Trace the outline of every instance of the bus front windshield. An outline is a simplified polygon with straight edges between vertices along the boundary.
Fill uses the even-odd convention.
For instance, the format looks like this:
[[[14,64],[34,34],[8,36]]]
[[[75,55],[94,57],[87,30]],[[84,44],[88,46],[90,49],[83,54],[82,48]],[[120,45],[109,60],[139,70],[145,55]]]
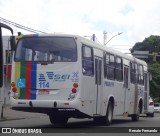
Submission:
[[[15,61],[20,61],[18,62],[26,61],[30,61],[45,62],[43,61],[50,62],[73,62],[77,61],[77,48],[76,43],[74,38],[64,37],[37,37],[35,38],[23,38],[19,40],[16,51],[15,56]]]

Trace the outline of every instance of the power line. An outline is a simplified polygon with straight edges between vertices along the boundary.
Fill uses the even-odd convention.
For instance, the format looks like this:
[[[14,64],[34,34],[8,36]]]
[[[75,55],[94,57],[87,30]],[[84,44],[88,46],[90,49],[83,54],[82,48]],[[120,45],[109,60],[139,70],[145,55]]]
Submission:
[[[96,35],[95,38],[96,36],[96,41],[100,44],[102,45],[100,41],[98,39]]]
[[[12,25],[21,29],[23,29],[31,32],[38,33],[36,32],[46,33],[38,30],[37,30],[27,27],[24,26],[17,23],[15,23],[11,21],[5,19],[1,17],[0,16],[0,20],[8,24]]]
[[[1,9],[0,8],[0,13],[4,15],[4,17],[6,16],[10,16],[10,17],[15,19],[13,20],[19,20],[20,21],[19,24],[26,24],[27,27],[28,25],[33,27],[31,28],[37,28],[46,32],[47,30],[47,32],[50,31],[47,27],[46,29],[46,26],[39,25],[32,22],[32,23],[27,20],[25,20],[21,18],[20,17],[22,16],[18,16],[18,18],[14,15],[12,14],[11,16],[11,13],[10,13],[5,10],[5,11]],[[2,17],[3,17],[3,16],[2,15]]]
[[[2,21],[6,23],[14,26],[21,29],[29,31],[35,33],[39,32],[42,33],[46,34],[46,32],[42,31],[41,31],[27,27],[14,22],[8,20],[1,17],[0,16],[0,21]]]

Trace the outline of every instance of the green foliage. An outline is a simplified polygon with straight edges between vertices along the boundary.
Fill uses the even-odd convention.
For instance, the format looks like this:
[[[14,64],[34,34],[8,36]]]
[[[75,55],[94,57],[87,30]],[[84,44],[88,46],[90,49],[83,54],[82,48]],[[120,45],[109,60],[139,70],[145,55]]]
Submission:
[[[131,50],[131,52],[136,51],[136,50],[139,51],[149,51],[151,53],[155,51],[159,51],[160,47],[160,36],[156,36],[152,35],[150,37],[146,38],[141,42],[137,42],[133,47]]]
[[[152,97],[156,98],[160,97],[160,64],[156,63],[152,64],[149,64],[148,66],[148,70],[152,75],[152,80],[150,82],[150,93]]]
[[[144,59],[148,64],[148,70],[152,75],[152,81],[150,81],[150,94],[153,98],[157,98],[158,102],[160,99],[160,63],[159,65],[160,61],[160,57],[158,57],[156,58],[157,62],[153,62],[153,56],[152,58],[151,54],[148,59]],[[137,42],[133,47],[131,50],[131,54],[132,53],[135,51],[149,51],[149,53],[152,54],[154,52],[159,53],[160,51],[160,36],[151,35],[150,37],[146,38],[141,42]]]
[[[137,42],[133,47],[131,50],[131,54],[132,53],[135,51],[149,51],[150,55],[151,54],[154,52],[158,52],[156,53],[160,52],[160,36],[151,35],[150,37],[146,38],[141,42]],[[149,56],[149,58],[144,60],[148,63],[152,63],[153,61],[153,57],[151,56]],[[160,62],[160,57],[157,57],[157,61]]]

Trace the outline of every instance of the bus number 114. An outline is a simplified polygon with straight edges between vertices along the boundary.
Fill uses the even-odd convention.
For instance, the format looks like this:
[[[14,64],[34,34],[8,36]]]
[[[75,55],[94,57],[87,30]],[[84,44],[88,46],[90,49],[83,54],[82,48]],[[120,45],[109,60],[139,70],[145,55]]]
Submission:
[[[39,82],[40,88],[49,88],[49,82]]]

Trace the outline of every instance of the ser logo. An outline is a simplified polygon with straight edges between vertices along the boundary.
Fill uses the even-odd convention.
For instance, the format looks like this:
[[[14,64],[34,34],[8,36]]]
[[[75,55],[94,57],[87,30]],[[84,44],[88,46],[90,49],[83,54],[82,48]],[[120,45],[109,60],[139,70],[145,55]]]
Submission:
[[[68,74],[56,74],[53,72],[47,72],[45,73],[39,73],[38,77],[39,76],[38,78],[40,87],[41,88],[49,88],[49,85],[50,81],[65,81],[69,79],[70,77],[70,75]]]
[[[56,74],[53,72],[46,72],[46,74],[41,74],[43,73],[39,74],[39,80],[40,82],[44,82],[48,80],[46,79],[51,80],[57,81],[64,80],[62,81],[67,80],[71,77],[70,76],[69,74]]]

